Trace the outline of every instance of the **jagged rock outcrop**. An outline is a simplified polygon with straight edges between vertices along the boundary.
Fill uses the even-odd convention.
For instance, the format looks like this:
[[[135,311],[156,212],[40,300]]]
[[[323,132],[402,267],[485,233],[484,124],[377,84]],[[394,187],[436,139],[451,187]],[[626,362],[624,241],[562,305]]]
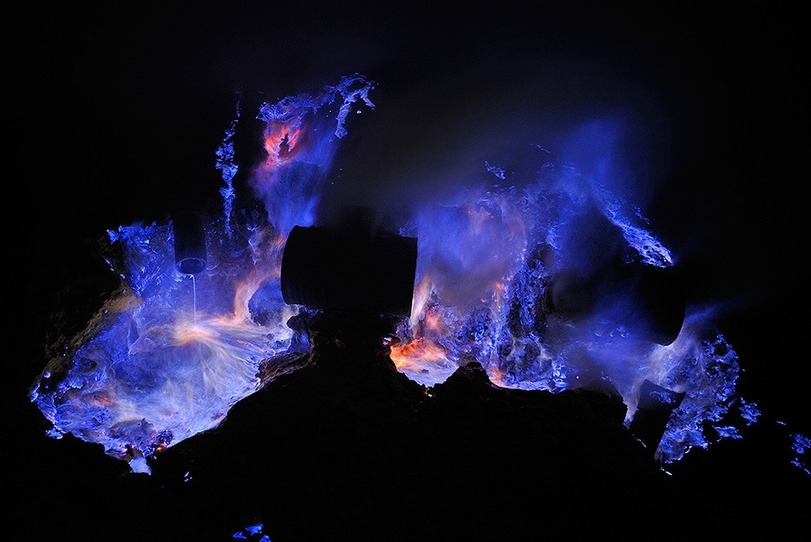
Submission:
[[[460,368],[445,382],[428,390],[398,373],[386,350],[358,337],[315,333],[313,350],[292,362],[300,367],[269,382],[263,389],[235,405],[218,428],[183,441],[156,458],[153,477],[189,509],[185,513],[211,523],[211,529],[232,530],[240,522],[261,522],[273,542],[310,540],[487,540],[602,533],[606,522],[623,522],[628,513],[648,522],[668,495],[665,477],[645,449],[623,426],[625,406],[619,398],[593,391],[574,390],[556,394],[542,391],[509,390],[493,385],[478,362]],[[205,510],[217,509],[217,521]]]

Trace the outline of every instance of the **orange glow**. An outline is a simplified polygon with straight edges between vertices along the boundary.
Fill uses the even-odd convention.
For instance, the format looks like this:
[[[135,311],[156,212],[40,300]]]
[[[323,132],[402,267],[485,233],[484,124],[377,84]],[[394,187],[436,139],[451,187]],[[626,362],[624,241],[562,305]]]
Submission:
[[[196,325],[195,325],[191,321],[184,323],[182,323],[175,328],[175,340],[177,345],[186,345],[201,342],[208,342],[216,339],[216,334],[212,329]]]
[[[487,374],[491,381],[495,385],[504,387],[506,384],[504,378],[504,370],[492,365],[487,368]]]
[[[268,155],[266,165],[270,167],[278,166],[283,164],[290,160],[296,153],[303,131],[301,127],[292,127],[285,123],[275,122],[268,125],[264,137],[264,148]]]
[[[263,269],[257,267],[253,268],[245,281],[237,285],[234,303],[234,313],[237,319],[244,320],[249,320],[251,317],[249,307],[249,302],[254,294],[264,282],[270,278],[279,276],[280,270],[280,266],[269,266]]]
[[[497,313],[506,294],[507,289],[504,282],[498,281],[493,283],[492,288],[492,303],[491,310]],[[481,298],[482,303],[488,304],[489,300],[485,298]]]
[[[265,260],[264,264],[254,266],[250,271],[249,275],[235,286],[234,313],[236,320],[247,320],[251,318],[249,307],[250,299],[267,279],[279,278],[281,270],[281,255],[285,242],[284,236],[278,235],[270,235],[261,230],[254,237],[252,241],[253,251],[259,259]]]
[[[103,391],[99,391],[85,398],[86,402],[94,407],[100,407],[109,408],[114,402],[112,395],[112,390],[107,390]]]
[[[441,360],[445,358],[446,354],[445,350],[426,337],[421,337],[407,343],[400,343],[391,347],[391,352],[390,356],[396,367],[400,370],[406,369],[417,370],[422,364],[427,364]]]
[[[441,333],[446,331],[446,326],[443,324],[440,313],[434,308],[427,308],[421,320],[421,327],[422,331],[437,332]]]

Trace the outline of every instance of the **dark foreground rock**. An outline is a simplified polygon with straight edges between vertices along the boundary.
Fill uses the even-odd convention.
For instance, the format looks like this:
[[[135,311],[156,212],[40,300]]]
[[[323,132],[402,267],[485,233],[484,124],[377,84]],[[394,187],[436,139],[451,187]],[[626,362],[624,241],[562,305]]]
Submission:
[[[682,540],[698,537],[739,535],[755,528],[786,532],[801,525],[809,493],[807,481],[789,477],[771,458],[742,454],[735,442],[722,446],[719,455],[689,454],[677,475],[669,475],[623,424],[626,408],[621,399],[607,391],[570,390],[558,393],[504,389],[493,385],[477,362],[458,369],[447,381],[428,390],[399,373],[378,338],[315,332],[312,351],[268,361],[264,388],[236,404],[219,427],[176,444],[151,461],[152,475],[129,473],[124,462],[104,456],[100,448],[67,436],[58,442],[43,436],[29,449],[18,451],[39,465],[18,490],[23,510],[6,540],[193,541],[248,539],[276,542],[342,540],[367,541],[592,539],[609,535],[628,540]]]
[[[494,387],[479,364],[471,363],[429,391],[397,372],[386,351],[327,341],[300,359],[301,369],[278,378],[234,407],[219,428],[177,444],[156,460],[153,476],[181,502],[190,503],[187,513],[210,524],[211,531],[234,532],[240,524],[262,523],[272,541],[299,540],[497,540],[556,535],[587,535],[635,518],[646,520],[667,507],[666,479],[645,449],[623,426],[625,406],[620,399],[599,392],[569,391],[557,394]]]

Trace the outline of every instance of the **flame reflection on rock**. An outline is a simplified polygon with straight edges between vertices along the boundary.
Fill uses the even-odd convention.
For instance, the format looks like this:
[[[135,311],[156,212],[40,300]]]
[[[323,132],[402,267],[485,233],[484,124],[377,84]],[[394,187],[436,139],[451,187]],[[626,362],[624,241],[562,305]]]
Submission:
[[[678,460],[690,447],[709,444],[700,429],[704,423],[719,424],[734,401],[738,364],[734,349],[712,329],[710,312],[690,308],[678,338],[665,346],[649,339],[642,328],[627,325],[635,307],[625,307],[622,293],[604,289],[603,271],[617,265],[673,266],[674,258],[646,227],[637,212],[571,165],[550,163],[548,151],[537,146],[537,169],[505,186],[506,170],[492,161],[481,168],[492,182],[461,190],[455,197],[422,205],[400,233],[419,238],[417,272],[411,318],[403,319],[391,344],[391,357],[400,371],[427,388],[443,381],[460,366],[476,360],[498,386],[555,392],[580,387],[605,389],[622,396],[632,418],[640,383],[647,380],[685,395],[660,444],[658,455],[664,461]],[[62,354],[50,360],[30,396],[53,426],[54,438],[69,433],[87,441],[102,444],[108,454],[130,461],[134,470],[149,471],[142,459],[195,434],[216,426],[234,403],[259,389],[259,365],[294,349],[294,333],[285,323],[301,309],[284,303],[279,289],[280,263],[286,235],[294,225],[311,226],[349,112],[361,105],[374,109],[368,95],[374,84],[357,74],[315,95],[296,95],[262,107],[257,118],[267,123],[262,142],[267,158],[254,170],[250,185],[267,209],[267,220],[248,221],[233,229],[233,148],[220,149],[218,166],[227,184],[225,214],[206,223],[209,262],[205,271],[190,278],[174,269],[171,225],[137,224],[109,232],[109,264],[122,280],[121,289],[107,301],[79,336],[63,338]],[[566,284],[562,276],[589,285],[589,299],[569,298],[567,302],[586,309],[571,312],[556,310],[566,304],[550,295],[554,285]],[[231,145],[232,126],[223,145]],[[580,235],[583,227],[598,234]]]

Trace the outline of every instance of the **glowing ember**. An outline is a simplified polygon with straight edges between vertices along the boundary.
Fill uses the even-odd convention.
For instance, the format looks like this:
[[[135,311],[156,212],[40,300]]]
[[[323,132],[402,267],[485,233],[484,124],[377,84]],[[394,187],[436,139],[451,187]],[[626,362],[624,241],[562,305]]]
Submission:
[[[737,357],[733,348],[711,327],[712,309],[688,306],[682,329],[666,345],[651,339],[651,322],[637,319],[641,305],[629,301],[628,291],[612,272],[674,266],[674,258],[647,228],[640,214],[570,165],[561,166],[545,161],[549,155],[538,147],[536,174],[504,187],[505,171],[496,164],[482,164],[494,184],[460,192],[456,197],[430,203],[417,211],[400,233],[419,238],[417,277],[411,317],[402,321],[391,344],[391,357],[400,371],[427,388],[442,382],[462,364],[478,361],[498,386],[556,392],[581,387],[615,390],[628,406],[628,423],[634,415],[640,385],[646,380],[685,396],[659,444],[658,458],[665,462],[678,460],[692,447],[709,445],[701,427],[713,425],[720,436],[736,435],[724,422],[725,413],[736,403]],[[295,333],[285,324],[301,308],[284,304],[279,290],[280,262],[286,236],[294,225],[311,226],[349,112],[361,106],[374,109],[368,95],[374,84],[355,74],[313,96],[300,95],[262,106],[258,117],[267,124],[262,138],[267,157],[254,171],[250,184],[267,209],[268,221],[232,230],[233,177],[236,171],[231,141],[237,122],[229,128],[216,166],[223,172],[225,213],[206,222],[208,267],[194,277],[177,272],[173,264],[171,224],[137,224],[109,232],[111,269],[123,279],[120,291],[103,306],[81,335],[65,340],[62,356],[51,360],[30,395],[53,426],[52,437],[70,433],[88,442],[102,443],[108,454],[128,460],[134,470],[149,472],[143,458],[218,424],[233,404],[259,389],[259,365],[291,350]]]

